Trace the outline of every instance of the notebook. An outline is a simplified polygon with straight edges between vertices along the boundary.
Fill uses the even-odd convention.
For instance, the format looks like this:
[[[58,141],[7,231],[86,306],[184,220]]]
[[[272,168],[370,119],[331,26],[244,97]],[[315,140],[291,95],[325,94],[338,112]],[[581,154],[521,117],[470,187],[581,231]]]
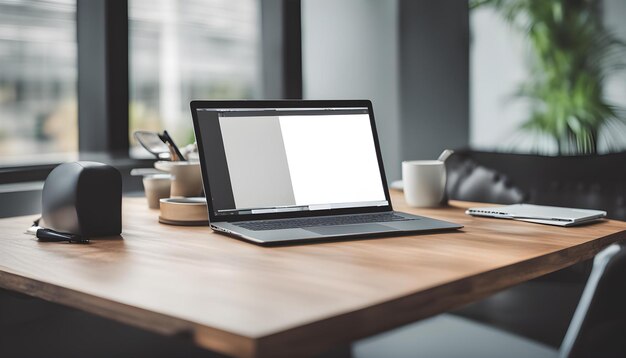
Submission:
[[[487,207],[470,208],[465,212],[469,215],[518,220],[535,223],[562,226],[573,226],[589,222],[606,216],[606,211],[583,209],[548,206],[525,204],[513,204],[515,205]]]

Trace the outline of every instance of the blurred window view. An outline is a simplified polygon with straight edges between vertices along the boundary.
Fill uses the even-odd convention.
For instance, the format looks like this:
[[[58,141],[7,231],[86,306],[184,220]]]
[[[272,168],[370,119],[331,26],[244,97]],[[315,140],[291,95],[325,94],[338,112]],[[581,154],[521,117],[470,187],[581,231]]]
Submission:
[[[0,0],[0,165],[23,164],[50,161],[63,156],[63,153],[76,153],[78,144],[77,110],[76,93],[77,69],[76,40],[76,0]]]
[[[131,136],[134,130],[168,131],[180,147],[194,141],[189,103],[193,99],[245,99],[258,97],[257,92],[260,86],[260,62],[259,45],[260,12],[258,0],[129,0],[130,96],[130,127],[131,153],[139,156],[143,151]]]

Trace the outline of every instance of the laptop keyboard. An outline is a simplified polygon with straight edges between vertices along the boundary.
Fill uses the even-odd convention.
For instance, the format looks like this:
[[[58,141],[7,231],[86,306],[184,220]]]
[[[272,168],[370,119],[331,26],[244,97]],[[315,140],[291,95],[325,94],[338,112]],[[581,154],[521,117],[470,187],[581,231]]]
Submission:
[[[259,231],[266,230],[291,229],[321,226],[329,226],[354,224],[401,221],[412,220],[416,220],[405,218],[390,211],[385,213],[381,213],[357,215],[348,215],[325,217],[303,218],[256,221],[252,221],[233,223],[233,224],[249,230]]]

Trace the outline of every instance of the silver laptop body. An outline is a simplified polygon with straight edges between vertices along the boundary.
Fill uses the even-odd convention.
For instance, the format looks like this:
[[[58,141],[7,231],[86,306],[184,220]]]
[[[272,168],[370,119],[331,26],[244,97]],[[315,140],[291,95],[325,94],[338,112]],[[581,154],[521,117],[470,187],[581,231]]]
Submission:
[[[388,190],[380,151],[371,102],[366,100],[315,101],[305,100],[287,101],[192,101],[191,106],[211,229],[255,243],[265,245],[308,241],[406,234],[420,232],[457,229],[462,226],[452,223],[393,211]]]

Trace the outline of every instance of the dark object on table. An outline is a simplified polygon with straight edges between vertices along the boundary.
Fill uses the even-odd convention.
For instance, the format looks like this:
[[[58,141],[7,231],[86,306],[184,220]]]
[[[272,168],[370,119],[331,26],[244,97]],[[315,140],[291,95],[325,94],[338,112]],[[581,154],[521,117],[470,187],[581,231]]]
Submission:
[[[64,242],[66,241],[70,243],[80,243],[85,244],[89,243],[90,240],[78,235],[62,233],[49,229],[42,228],[38,228],[36,232],[36,236],[40,242]]]
[[[59,165],[50,173],[45,182],[42,194],[42,217],[46,228],[60,233],[77,235],[85,238],[93,237],[119,235],[121,231],[121,205],[122,181],[120,172],[112,166],[95,162],[73,162]]]

